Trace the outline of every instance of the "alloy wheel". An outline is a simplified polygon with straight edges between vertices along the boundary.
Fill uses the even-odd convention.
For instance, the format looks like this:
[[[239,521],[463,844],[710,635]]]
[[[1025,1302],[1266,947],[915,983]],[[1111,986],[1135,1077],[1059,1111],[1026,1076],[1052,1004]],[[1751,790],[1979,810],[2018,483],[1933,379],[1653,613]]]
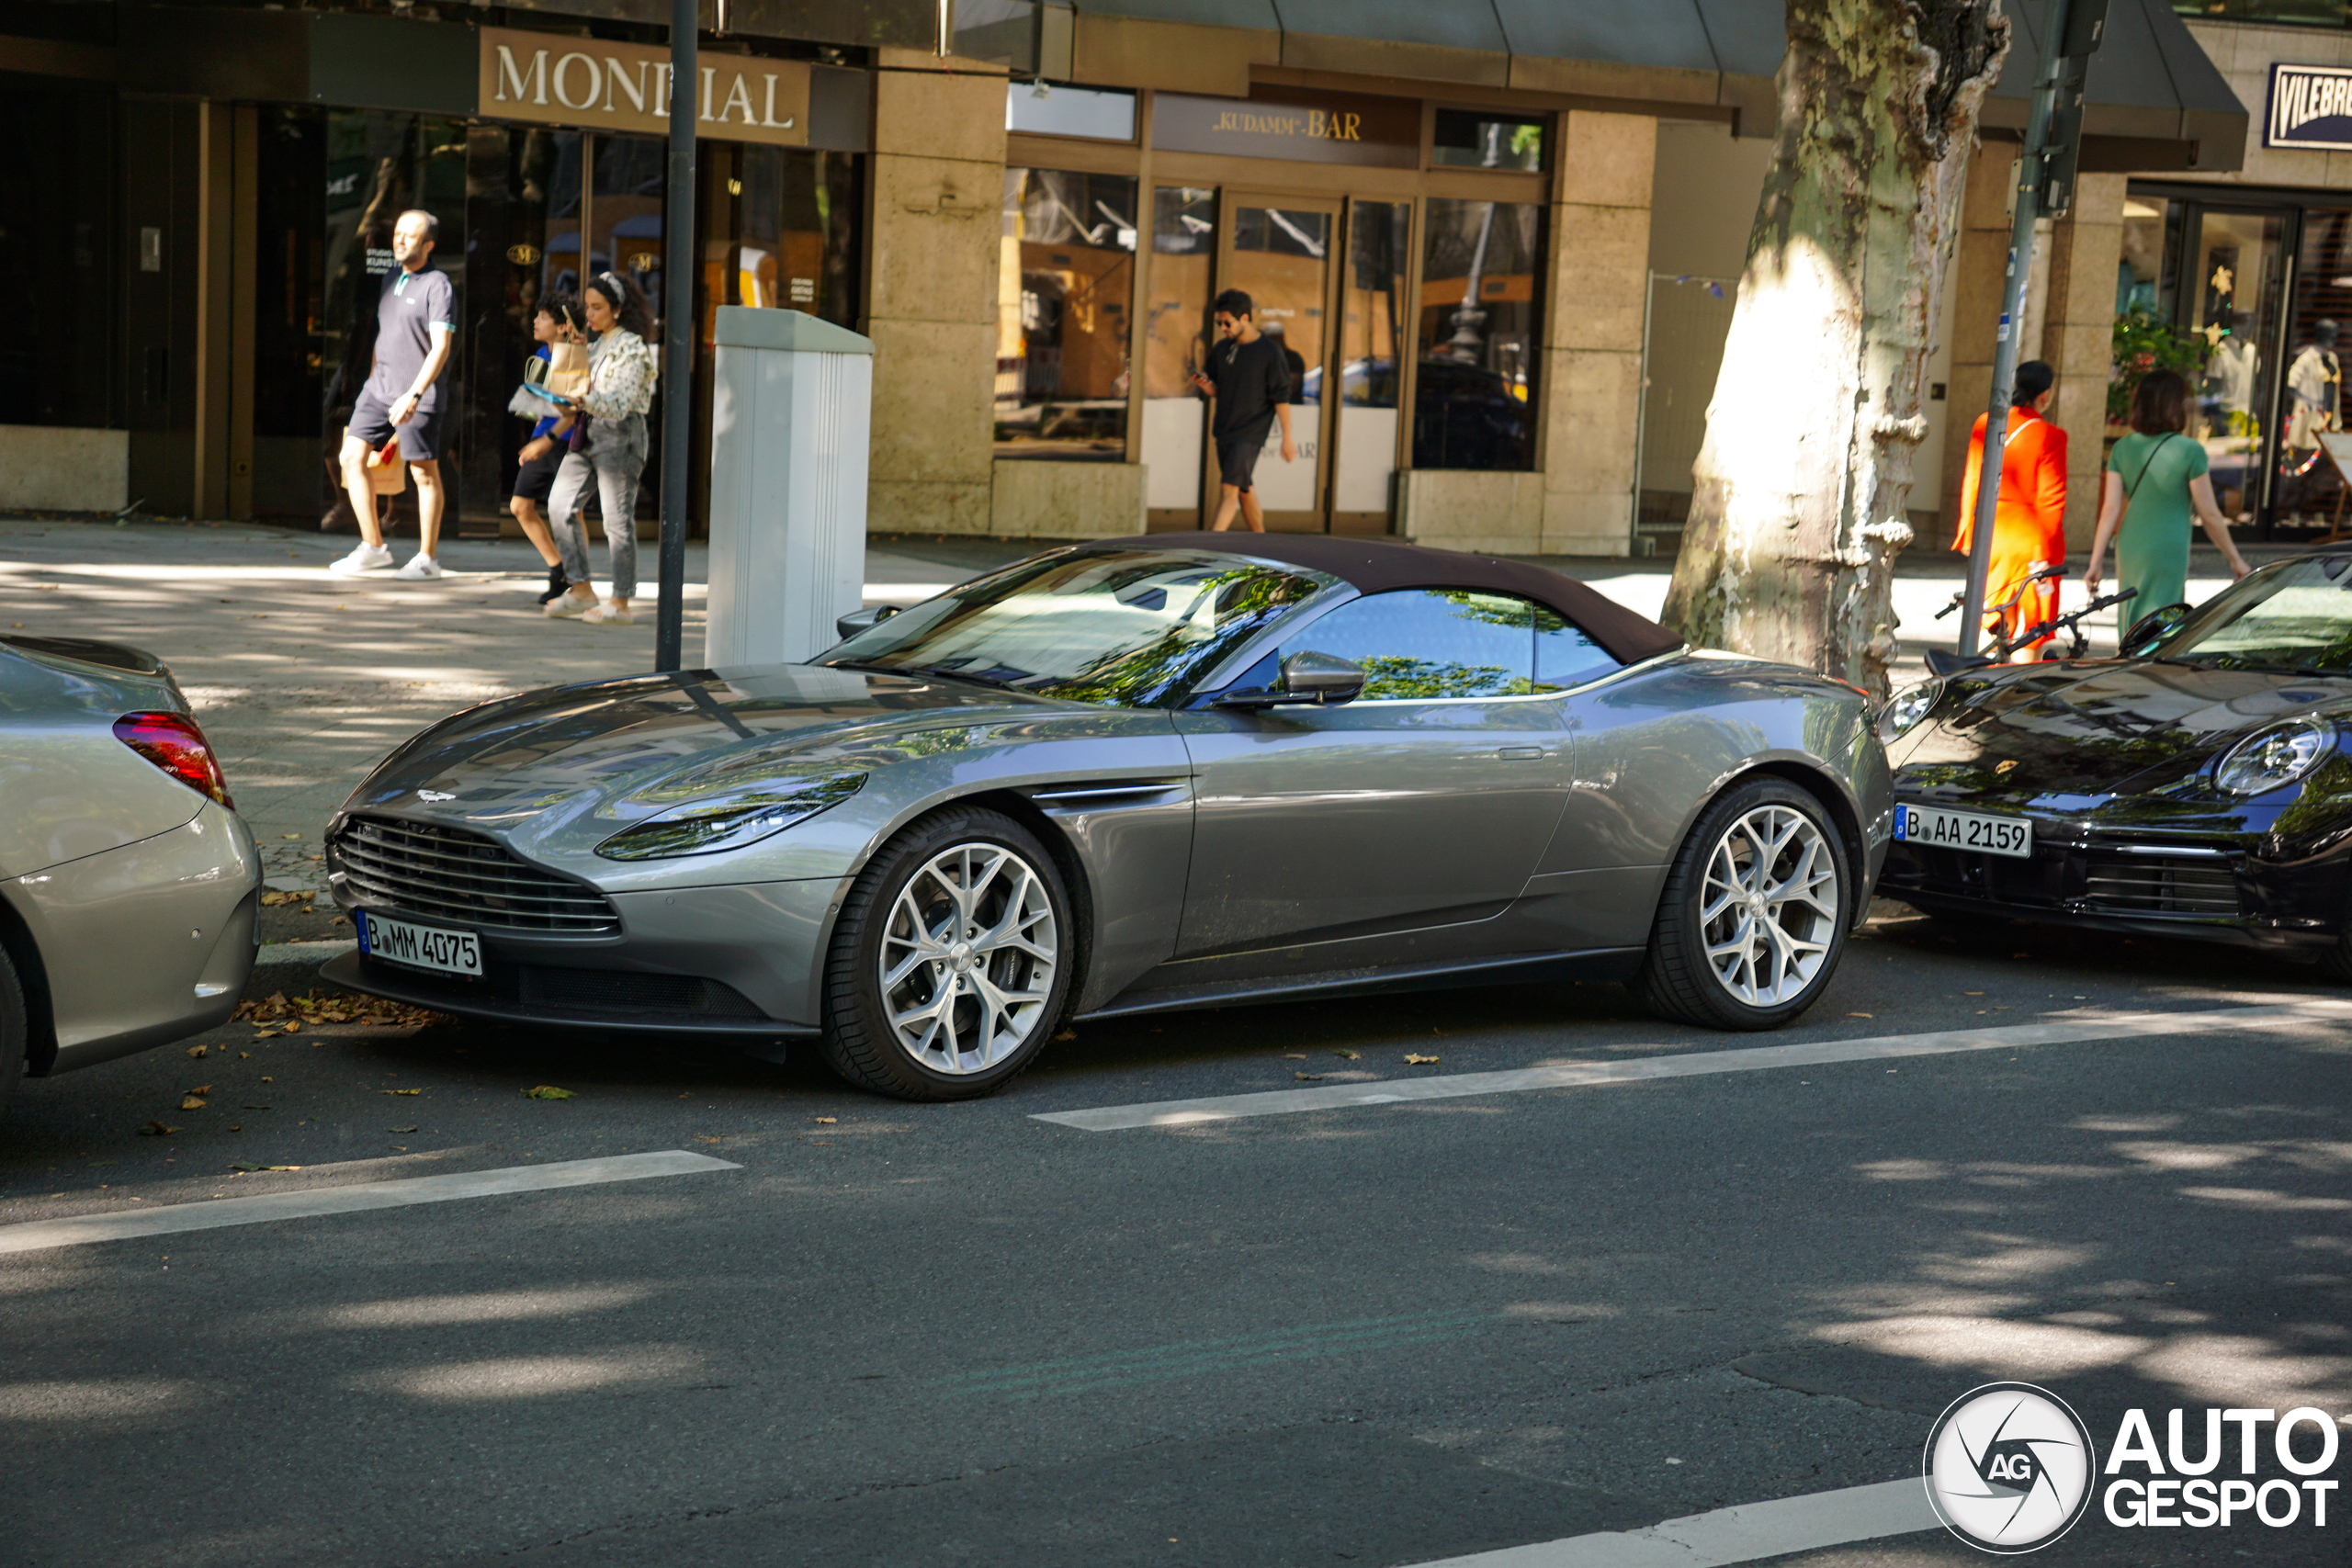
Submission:
[[[1732,998],[1750,1008],[1770,1008],[1795,998],[1815,981],[1831,954],[1841,910],[1838,856],[1819,828],[1808,816],[1786,805],[1770,804],[1744,812],[1726,828],[1709,856],[1700,897],[1700,917],[1707,969]]]
[[[955,845],[928,859],[906,882],[893,901],[879,949],[879,988],[893,1038],[910,1059],[940,1074],[961,1076],[984,1072],[1015,1053],[1045,1022],[1060,954],[1054,905],[1043,877],[1022,855],[1000,843],[978,841]]]

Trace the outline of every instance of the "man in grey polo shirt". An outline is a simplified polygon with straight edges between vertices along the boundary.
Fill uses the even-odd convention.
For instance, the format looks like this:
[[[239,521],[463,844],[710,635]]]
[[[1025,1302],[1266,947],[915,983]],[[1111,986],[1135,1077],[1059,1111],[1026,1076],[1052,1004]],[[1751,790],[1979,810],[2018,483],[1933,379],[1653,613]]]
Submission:
[[[379,327],[370,375],[354,408],[339,456],[342,473],[363,536],[362,542],[329,570],[349,575],[390,569],[393,558],[384,543],[366,470],[366,457],[395,434],[418,493],[421,542],[419,552],[393,575],[403,581],[431,580],[443,575],[435,556],[445,499],[436,463],[441,425],[438,379],[451,357],[456,329],[453,289],[447,276],[427,265],[437,233],[437,219],[421,209],[402,212],[395,226],[391,249],[398,267],[383,280],[379,307]]]

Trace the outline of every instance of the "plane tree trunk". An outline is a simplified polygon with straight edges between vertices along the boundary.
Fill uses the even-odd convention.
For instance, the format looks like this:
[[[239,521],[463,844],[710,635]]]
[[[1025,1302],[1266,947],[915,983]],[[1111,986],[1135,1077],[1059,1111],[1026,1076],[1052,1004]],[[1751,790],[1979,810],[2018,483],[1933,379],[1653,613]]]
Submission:
[[[1807,665],[1883,694],[1895,646],[1891,581],[1894,558],[1912,538],[1905,518],[1915,450],[1926,434],[1924,378],[1982,100],[1998,74],[2009,35],[1997,0],[1787,0],[1788,51],[1777,78],[1780,122],[1694,479],[1691,511],[1663,617],[1693,642]]]

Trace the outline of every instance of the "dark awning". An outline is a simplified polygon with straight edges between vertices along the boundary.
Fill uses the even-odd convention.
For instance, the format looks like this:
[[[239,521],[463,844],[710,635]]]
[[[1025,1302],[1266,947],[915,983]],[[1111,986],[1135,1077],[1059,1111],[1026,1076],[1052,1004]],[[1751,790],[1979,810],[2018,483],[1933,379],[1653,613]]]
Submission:
[[[1679,109],[1736,112],[1742,135],[1768,135],[1776,111],[1772,83],[1786,45],[1783,0],[1047,0],[1074,10],[1073,28],[1035,29],[1052,55],[1054,39],[1066,39],[1070,57],[1015,61],[1015,68],[1109,85],[1150,86],[1238,96],[1247,94],[1253,66],[1398,80],[1440,96],[1445,85],[1603,100],[1668,115]],[[2097,170],[2235,169],[2242,165],[2248,114],[2165,0],[2111,0],[2106,41],[2089,73],[2085,168]],[[1983,121],[1995,136],[2021,131],[2049,0],[2005,0],[2014,28],[2011,51]]]

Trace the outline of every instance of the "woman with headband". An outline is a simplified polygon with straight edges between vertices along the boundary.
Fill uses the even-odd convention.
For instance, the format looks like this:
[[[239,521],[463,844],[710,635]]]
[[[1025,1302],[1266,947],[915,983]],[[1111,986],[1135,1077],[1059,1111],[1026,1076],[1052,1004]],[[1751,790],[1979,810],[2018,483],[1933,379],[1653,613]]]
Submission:
[[[549,519],[566,581],[565,590],[547,604],[544,614],[601,625],[632,625],[629,603],[636,588],[636,498],[649,450],[645,416],[654,391],[657,364],[649,342],[653,331],[651,314],[641,289],[616,271],[604,271],[588,277],[582,295],[589,329],[597,335],[590,349],[589,384],[555,434],[571,443],[556,478],[549,502]],[[610,601],[600,604],[594,592],[580,513],[592,482],[598,490],[613,580]]]

